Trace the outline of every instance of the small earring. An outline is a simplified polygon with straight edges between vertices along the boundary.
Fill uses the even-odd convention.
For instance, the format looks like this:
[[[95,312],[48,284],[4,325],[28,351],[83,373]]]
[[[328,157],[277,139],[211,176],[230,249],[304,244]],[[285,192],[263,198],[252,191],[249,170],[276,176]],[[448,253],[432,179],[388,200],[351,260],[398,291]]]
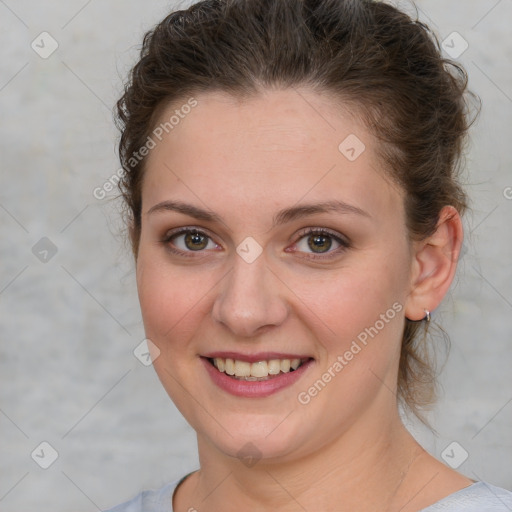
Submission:
[[[431,319],[431,314],[429,310],[425,309],[424,310],[426,315],[423,320],[426,320],[427,323],[429,323]]]

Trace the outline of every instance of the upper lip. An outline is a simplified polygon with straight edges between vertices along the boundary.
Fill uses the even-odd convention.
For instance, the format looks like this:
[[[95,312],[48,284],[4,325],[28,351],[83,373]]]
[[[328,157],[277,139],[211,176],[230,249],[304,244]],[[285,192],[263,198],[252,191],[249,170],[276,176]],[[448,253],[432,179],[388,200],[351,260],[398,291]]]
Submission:
[[[216,351],[201,355],[203,357],[212,359],[217,358],[231,359],[249,362],[256,362],[277,359],[312,359],[312,357],[308,355],[293,354],[289,353],[267,352],[262,352],[247,354],[229,351]]]

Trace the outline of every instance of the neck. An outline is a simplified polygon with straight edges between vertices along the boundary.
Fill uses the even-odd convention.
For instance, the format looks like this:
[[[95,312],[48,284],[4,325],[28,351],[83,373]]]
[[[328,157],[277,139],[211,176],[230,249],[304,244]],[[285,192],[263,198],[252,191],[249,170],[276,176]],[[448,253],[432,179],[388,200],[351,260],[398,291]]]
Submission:
[[[385,510],[393,501],[405,478],[413,460],[423,451],[402,424],[398,412],[386,421],[359,421],[338,438],[299,458],[284,460],[261,459],[253,465],[245,464],[238,459],[221,454],[205,439],[198,435],[198,444],[201,463],[201,468],[195,480],[195,488],[191,494],[196,499],[192,505],[198,510],[205,507],[212,512],[243,509],[265,511],[278,510],[286,512],[309,510],[366,511]]]

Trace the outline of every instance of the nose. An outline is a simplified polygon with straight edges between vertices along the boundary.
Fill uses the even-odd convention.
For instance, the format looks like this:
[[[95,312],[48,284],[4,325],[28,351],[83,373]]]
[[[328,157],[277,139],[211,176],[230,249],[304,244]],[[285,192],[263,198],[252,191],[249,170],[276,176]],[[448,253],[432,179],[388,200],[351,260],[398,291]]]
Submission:
[[[285,287],[270,268],[262,255],[255,261],[248,263],[236,254],[232,269],[221,282],[218,294],[215,299],[212,311],[213,319],[223,325],[238,337],[253,337],[267,330],[272,326],[280,326],[288,316],[288,307],[285,297]]]

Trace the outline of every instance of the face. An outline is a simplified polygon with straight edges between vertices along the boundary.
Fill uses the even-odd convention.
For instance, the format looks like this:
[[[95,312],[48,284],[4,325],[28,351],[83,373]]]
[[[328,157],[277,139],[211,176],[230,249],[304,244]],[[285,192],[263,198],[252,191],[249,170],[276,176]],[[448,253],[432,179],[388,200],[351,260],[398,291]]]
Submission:
[[[211,451],[237,457],[254,444],[261,456],[271,461],[302,456],[320,449],[357,424],[362,432],[396,412],[394,393],[404,318],[404,306],[409,292],[411,253],[405,223],[402,191],[392,184],[380,167],[374,139],[361,123],[334,103],[333,99],[309,90],[270,91],[241,101],[221,92],[196,95],[197,105],[149,152],[143,185],[142,224],[137,264],[137,282],[146,335],[154,345],[154,367],[168,394]],[[161,116],[167,121],[176,109],[176,104]]]

